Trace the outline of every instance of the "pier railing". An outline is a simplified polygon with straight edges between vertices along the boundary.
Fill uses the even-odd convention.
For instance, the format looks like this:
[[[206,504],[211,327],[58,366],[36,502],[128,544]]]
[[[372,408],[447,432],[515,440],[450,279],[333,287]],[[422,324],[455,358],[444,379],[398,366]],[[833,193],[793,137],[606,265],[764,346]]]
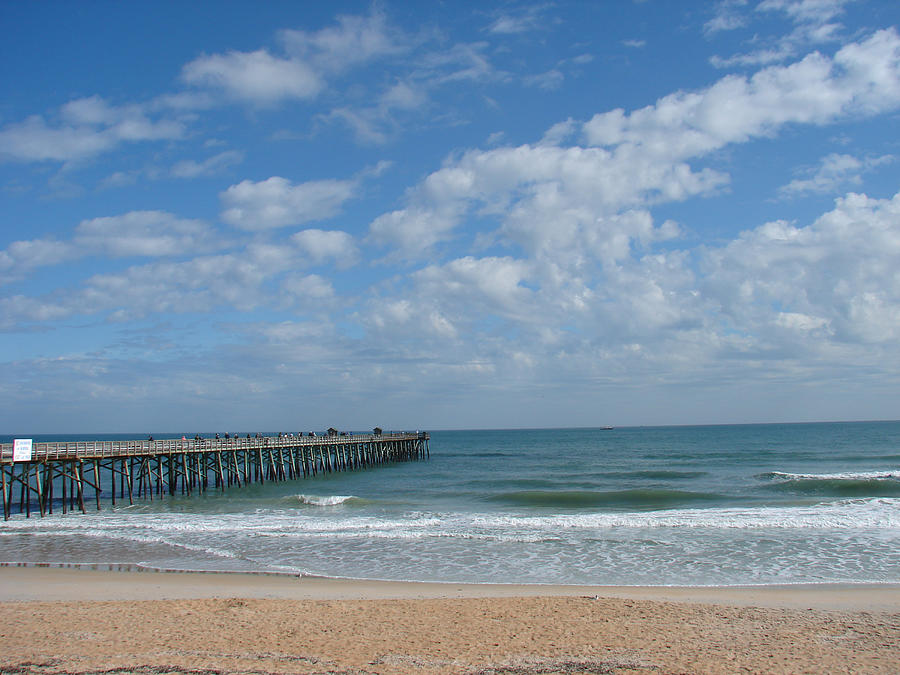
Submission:
[[[429,437],[425,432],[392,432],[380,434],[367,434],[304,436],[294,435],[250,437],[182,439],[93,441],[63,441],[39,442],[32,445],[32,461],[108,458],[126,455],[136,456],[205,451],[225,451],[251,449],[286,448],[298,446],[340,445],[357,442],[382,442],[413,440],[427,441]],[[11,463],[13,456],[13,443],[0,444],[0,464]]]
[[[32,509],[44,515],[57,509],[85,511],[86,491],[90,490],[99,511],[104,492],[114,506],[118,497],[132,503],[135,498],[203,492],[211,487],[220,490],[253,482],[294,480],[331,472],[364,469],[387,463],[429,458],[429,434],[425,432],[392,432],[379,434],[330,434],[319,436],[290,435],[251,437],[105,441],[57,441],[32,443],[26,459],[14,460],[14,444],[0,445],[0,472],[4,520],[16,512],[30,516]]]

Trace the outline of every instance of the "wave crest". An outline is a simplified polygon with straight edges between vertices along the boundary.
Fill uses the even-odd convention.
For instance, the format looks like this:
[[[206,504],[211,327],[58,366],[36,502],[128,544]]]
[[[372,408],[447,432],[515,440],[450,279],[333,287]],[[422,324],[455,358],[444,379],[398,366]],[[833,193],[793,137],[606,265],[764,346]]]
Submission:
[[[796,494],[844,497],[887,497],[900,496],[900,471],[870,471],[868,472],[858,472],[811,474],[800,474],[781,472],[772,472],[761,474],[759,478],[770,481],[774,490]]]
[[[305,495],[301,494],[296,496],[299,502],[304,505],[321,507],[342,505],[354,501],[358,501],[357,497],[350,495],[346,496],[340,495],[321,496],[317,495]]]

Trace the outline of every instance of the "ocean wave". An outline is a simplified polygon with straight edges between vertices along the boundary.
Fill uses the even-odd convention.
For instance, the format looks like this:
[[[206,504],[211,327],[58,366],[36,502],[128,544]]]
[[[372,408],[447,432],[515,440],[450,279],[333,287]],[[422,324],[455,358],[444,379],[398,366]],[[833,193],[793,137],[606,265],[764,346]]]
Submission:
[[[301,504],[309,506],[334,506],[363,501],[354,496],[333,495],[325,496],[300,494],[295,497]]]
[[[117,514],[8,521],[0,532],[0,542],[26,541],[23,535],[40,538],[61,537],[60,546],[67,547],[71,537],[127,541],[146,544],[163,544],[222,559],[239,549],[248,553],[270,547],[266,542],[298,540],[302,542],[375,539],[386,540],[468,539],[494,541],[539,542],[582,537],[608,538],[618,532],[633,534],[652,531],[719,532],[730,530],[821,531],[876,532],[878,537],[900,535],[900,498],[840,499],[811,505],[670,508],[665,510],[635,509],[617,511],[576,509],[551,512],[515,509],[519,513],[425,512],[409,511],[388,516],[348,514],[345,510],[298,511],[288,508],[249,514]]]
[[[849,472],[814,474],[796,473],[782,472],[776,471],[760,474],[760,478],[768,478],[774,480],[885,480],[900,480],[900,470],[885,470],[883,471]]]
[[[717,530],[722,529],[861,529],[894,530],[900,527],[900,499],[891,498],[845,500],[808,506],[675,509],[642,513],[635,512],[568,514],[544,516],[484,516],[473,519],[473,525],[483,528],[506,528],[524,530],[596,529],[600,530],[620,528],[637,529],[676,528]]]
[[[618,507],[642,510],[669,508],[676,505],[721,500],[723,496],[715,494],[662,489],[629,489],[613,491],[560,491],[530,490],[501,493],[488,497],[488,501],[503,503],[515,506],[536,507],[578,508],[601,507]]]
[[[900,471],[881,471],[805,474],[781,472],[772,472],[761,474],[758,478],[770,481],[772,490],[803,495],[816,495],[840,497],[885,497],[900,496]]]

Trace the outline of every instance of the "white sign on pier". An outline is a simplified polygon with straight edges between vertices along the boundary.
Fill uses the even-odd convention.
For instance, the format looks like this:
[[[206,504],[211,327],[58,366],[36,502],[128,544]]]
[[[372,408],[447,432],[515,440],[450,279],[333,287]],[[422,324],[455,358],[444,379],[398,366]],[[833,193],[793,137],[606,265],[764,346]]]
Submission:
[[[33,439],[14,439],[13,456],[13,462],[28,462],[32,460]]]

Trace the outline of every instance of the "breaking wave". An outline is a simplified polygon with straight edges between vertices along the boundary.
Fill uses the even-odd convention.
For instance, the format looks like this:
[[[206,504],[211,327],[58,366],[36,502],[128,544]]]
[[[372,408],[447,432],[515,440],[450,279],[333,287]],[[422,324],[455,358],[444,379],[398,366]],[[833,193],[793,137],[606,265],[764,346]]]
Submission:
[[[295,496],[302,505],[322,507],[334,506],[364,501],[354,496],[330,495],[325,496],[300,494]]]
[[[779,472],[772,472],[761,474],[760,479],[770,481],[772,489],[793,494],[841,497],[887,497],[900,496],[900,471],[881,471],[810,474]]]

